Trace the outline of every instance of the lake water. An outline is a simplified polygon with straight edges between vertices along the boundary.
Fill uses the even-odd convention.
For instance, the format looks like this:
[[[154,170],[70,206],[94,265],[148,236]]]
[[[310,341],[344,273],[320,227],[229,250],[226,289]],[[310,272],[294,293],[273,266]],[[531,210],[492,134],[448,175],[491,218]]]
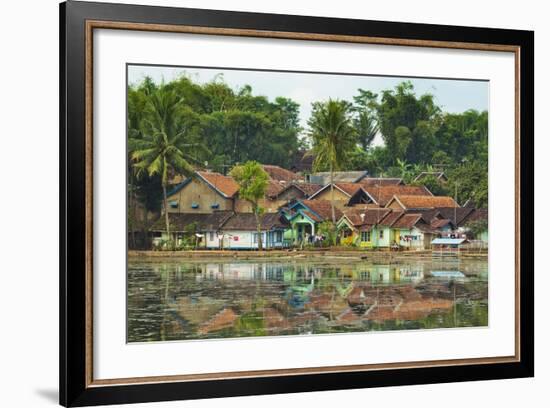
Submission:
[[[288,259],[252,261],[240,260],[211,260],[160,261],[144,262],[130,259],[128,267],[128,342],[137,342],[256,336],[271,336],[372,331],[422,329],[483,326],[488,326],[488,269],[486,260],[440,259],[407,259],[389,264],[377,264],[355,259]]]

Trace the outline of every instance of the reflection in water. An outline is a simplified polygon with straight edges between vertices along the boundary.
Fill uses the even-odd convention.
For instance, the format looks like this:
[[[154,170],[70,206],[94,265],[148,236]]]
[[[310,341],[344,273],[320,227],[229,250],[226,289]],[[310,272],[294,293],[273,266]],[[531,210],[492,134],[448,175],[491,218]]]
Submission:
[[[361,261],[341,259],[337,261],[284,260],[255,262],[243,261],[194,261],[158,263],[142,263],[131,261],[128,267],[128,341],[133,342],[257,336],[263,336],[371,331],[482,326],[488,325],[487,261],[429,260],[409,260],[405,263],[382,265]]]

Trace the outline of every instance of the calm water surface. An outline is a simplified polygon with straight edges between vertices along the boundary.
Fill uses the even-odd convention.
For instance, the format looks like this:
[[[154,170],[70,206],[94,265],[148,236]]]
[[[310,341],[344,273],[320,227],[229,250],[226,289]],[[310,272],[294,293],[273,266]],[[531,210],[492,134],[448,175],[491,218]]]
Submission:
[[[402,262],[389,264],[377,264],[353,259],[250,261],[240,260],[144,262],[130,260],[128,268],[128,342],[136,342],[255,336],[263,336],[438,328],[488,326],[488,269],[486,260],[459,260],[454,258],[441,260],[408,259]]]

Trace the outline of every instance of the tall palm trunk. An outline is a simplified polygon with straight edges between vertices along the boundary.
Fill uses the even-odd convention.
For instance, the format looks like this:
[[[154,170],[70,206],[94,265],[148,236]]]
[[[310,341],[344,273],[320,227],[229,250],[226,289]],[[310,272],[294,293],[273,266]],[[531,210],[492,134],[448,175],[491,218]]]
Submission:
[[[257,206],[254,206],[254,212],[256,220],[257,225],[258,243],[258,249],[261,251],[263,248],[262,236],[261,229],[261,217]]]
[[[131,179],[129,190],[129,209],[131,209],[132,213],[130,225],[131,239],[131,245],[132,249],[136,249],[136,242],[135,233],[136,235],[135,227],[137,222],[136,213],[136,199],[134,195],[134,189],[133,182]]]
[[[331,205],[332,227],[332,235],[333,237],[332,242],[333,240],[332,245],[336,245],[337,238],[336,235],[336,218],[335,214],[334,197],[334,177],[333,164],[331,161],[330,166],[330,178],[331,200],[330,198]]]
[[[334,224],[336,220],[335,217],[334,198],[334,186],[333,169],[333,165],[331,161],[330,166],[330,182],[331,200],[330,198],[331,206],[331,211],[332,221]]]
[[[163,196],[163,200],[165,216],[165,222],[168,239],[172,239],[170,237],[169,220],[168,211],[167,199],[166,184],[162,183]]]

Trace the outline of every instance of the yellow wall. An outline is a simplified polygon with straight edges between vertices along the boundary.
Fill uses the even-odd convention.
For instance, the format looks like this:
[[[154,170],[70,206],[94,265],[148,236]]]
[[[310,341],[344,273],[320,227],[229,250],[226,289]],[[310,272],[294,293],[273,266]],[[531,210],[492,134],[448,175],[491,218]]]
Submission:
[[[403,210],[403,209],[400,205],[396,200],[393,200],[389,206],[387,207],[390,208],[399,210]]]
[[[350,197],[345,194],[341,191],[335,188],[334,189],[334,194],[335,206],[341,208],[345,206],[349,201]],[[331,193],[330,188],[327,188],[313,198],[315,200],[324,200],[331,201]]]
[[[306,198],[303,192],[296,187],[290,187],[278,196],[278,199],[281,201],[287,202],[293,199],[301,200]]]
[[[283,200],[277,200],[261,199],[259,202],[260,207],[264,208],[265,212],[272,213],[278,211],[280,207],[286,204],[287,202]],[[252,205],[248,201],[241,199],[237,198],[235,201],[235,207],[234,211],[236,212],[243,213],[252,212]]]
[[[224,198],[205,183],[194,178],[192,181],[176,193],[168,197],[168,213],[211,213],[215,210],[233,210],[233,200],[231,199]],[[178,208],[172,208],[169,203],[174,201],[178,202]],[[199,208],[193,209],[192,206],[193,203],[199,204]],[[210,206],[217,203],[220,208],[214,209]]]

